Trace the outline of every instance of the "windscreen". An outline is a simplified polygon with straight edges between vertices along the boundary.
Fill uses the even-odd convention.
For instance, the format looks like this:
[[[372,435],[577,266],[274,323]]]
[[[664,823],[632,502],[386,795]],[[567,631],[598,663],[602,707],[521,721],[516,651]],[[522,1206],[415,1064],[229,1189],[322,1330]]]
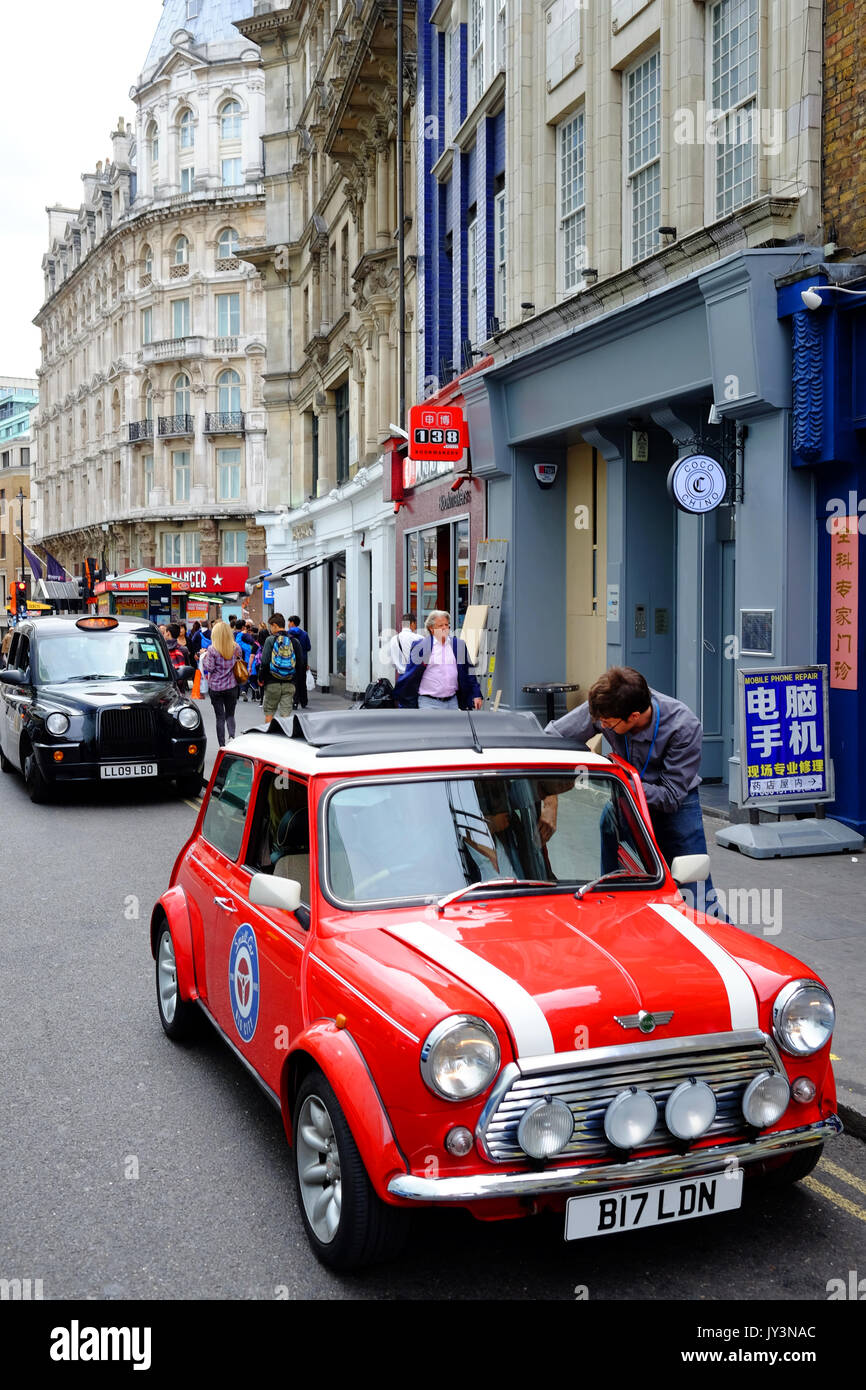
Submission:
[[[58,682],[105,677],[112,679],[171,679],[167,661],[162,649],[154,635],[132,633],[116,629],[85,631],[78,629],[66,633],[40,638],[38,643],[37,678],[39,682]]]
[[[572,889],[608,874],[611,888],[657,881],[660,871],[634,802],[616,777],[590,774],[583,768],[568,776],[499,775],[345,785],[332,792],[327,804],[327,883],[335,899],[349,903],[443,896],[468,885],[498,878],[529,880]]]

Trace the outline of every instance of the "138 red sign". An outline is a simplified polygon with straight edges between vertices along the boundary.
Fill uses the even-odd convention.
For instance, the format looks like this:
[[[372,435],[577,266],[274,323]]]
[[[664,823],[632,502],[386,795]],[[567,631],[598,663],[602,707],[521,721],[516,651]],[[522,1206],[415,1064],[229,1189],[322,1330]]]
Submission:
[[[409,444],[408,455],[411,460],[431,460],[460,463],[466,443],[465,424],[461,408],[452,406],[436,407],[420,404],[411,408],[409,414]]]

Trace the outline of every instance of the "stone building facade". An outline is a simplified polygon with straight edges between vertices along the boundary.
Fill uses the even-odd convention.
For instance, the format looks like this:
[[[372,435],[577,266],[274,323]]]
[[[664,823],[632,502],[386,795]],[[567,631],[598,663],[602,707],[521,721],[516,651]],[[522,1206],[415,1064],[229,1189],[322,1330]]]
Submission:
[[[146,63],[131,92],[137,113],[134,127],[121,119],[111,136],[111,157],[83,177],[85,197],[79,208],[49,208],[49,249],[43,260],[46,298],[35,320],[42,332],[38,484],[40,536],[72,573],[91,554],[110,568],[245,565],[256,574],[264,565],[265,535],[253,518],[266,497],[265,410],[261,391],[265,362],[265,308],[258,275],[237,253],[239,245],[254,246],[264,240],[261,135],[265,89],[257,50],[230,23],[247,8],[243,0],[205,0],[192,7],[183,0],[167,0]]]
[[[21,524],[23,520],[25,546],[32,546],[32,518],[34,505],[31,496],[31,470],[35,464],[35,444],[30,432],[20,432],[0,443],[0,625],[8,621],[7,609],[12,581],[23,579],[28,582],[28,592],[33,598],[30,570],[25,557],[22,567]],[[21,491],[24,496],[23,510],[19,501]],[[0,403],[5,394],[0,383]]]
[[[298,0],[282,5],[262,0],[237,27],[261,47],[267,90],[265,191],[267,230],[264,247],[241,251],[262,274],[267,308],[268,359],[264,394],[268,416],[269,484],[259,519],[266,532],[270,568],[294,571],[274,600],[283,612],[299,611],[312,637],[319,685],[358,690],[383,669],[377,659],[381,636],[394,625],[393,510],[383,499],[381,454],[398,414],[400,327],[398,323],[396,3],[390,0]],[[407,382],[412,382],[415,237],[411,155],[414,90],[414,4],[405,5],[406,334],[404,344]]]

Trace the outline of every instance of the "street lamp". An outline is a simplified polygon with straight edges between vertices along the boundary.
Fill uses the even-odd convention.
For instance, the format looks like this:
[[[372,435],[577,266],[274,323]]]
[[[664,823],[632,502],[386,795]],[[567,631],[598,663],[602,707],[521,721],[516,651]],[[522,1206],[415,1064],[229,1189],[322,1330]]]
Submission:
[[[20,532],[21,554],[21,579],[26,581],[25,562],[24,527],[23,515],[25,496],[22,487],[19,487],[19,492],[16,499],[19,503],[20,515]]]
[[[851,290],[839,285],[830,284],[819,286],[811,286],[801,292],[801,298],[806,308],[814,311],[825,306],[820,295],[820,291],[825,289],[858,297],[866,297],[866,290]]]

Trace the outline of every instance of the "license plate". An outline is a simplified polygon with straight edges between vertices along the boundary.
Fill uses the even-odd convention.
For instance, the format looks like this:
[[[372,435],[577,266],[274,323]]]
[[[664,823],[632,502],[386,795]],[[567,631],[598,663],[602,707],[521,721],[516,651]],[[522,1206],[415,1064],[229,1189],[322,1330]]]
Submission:
[[[126,763],[124,764],[108,764],[101,767],[101,778],[106,779],[118,779],[157,776],[157,763]]]
[[[682,1180],[649,1187],[570,1198],[566,1207],[565,1240],[572,1240],[655,1226],[738,1209],[742,1204],[743,1172],[739,1170]]]

